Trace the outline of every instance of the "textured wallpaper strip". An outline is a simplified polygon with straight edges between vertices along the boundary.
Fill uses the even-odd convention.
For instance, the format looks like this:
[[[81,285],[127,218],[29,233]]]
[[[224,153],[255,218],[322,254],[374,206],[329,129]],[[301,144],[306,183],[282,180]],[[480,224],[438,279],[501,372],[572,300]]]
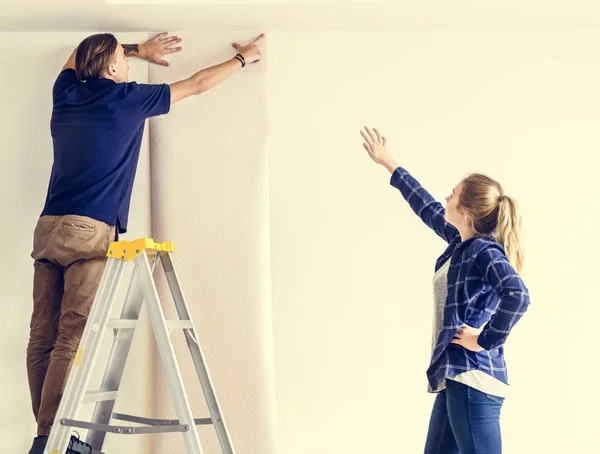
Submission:
[[[200,339],[236,452],[240,454],[267,454],[276,453],[270,279],[268,164],[265,143],[267,122],[265,83],[265,60],[259,64],[250,65],[213,90],[175,105],[169,115],[153,120],[151,127],[152,206],[153,236],[159,240],[172,240],[176,245],[175,263],[198,330]],[[190,76],[201,68],[213,65],[233,56],[236,52],[229,46],[234,39],[242,42],[253,37],[247,33],[180,33],[185,51],[170,57],[171,67],[150,66],[149,83],[170,83]],[[203,395],[181,334],[173,333],[181,369],[196,417],[208,416]],[[157,370],[157,415],[174,417],[174,411],[161,366]],[[184,452],[180,434],[157,436],[155,454]],[[212,427],[199,427],[205,454],[221,453]]]

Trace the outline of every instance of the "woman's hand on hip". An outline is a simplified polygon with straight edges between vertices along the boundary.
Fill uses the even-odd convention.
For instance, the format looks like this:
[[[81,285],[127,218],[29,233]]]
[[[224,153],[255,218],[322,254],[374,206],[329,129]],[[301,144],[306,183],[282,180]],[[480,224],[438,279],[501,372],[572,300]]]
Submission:
[[[477,341],[479,336],[482,331],[482,328],[476,328],[463,324],[459,329],[455,335],[451,343],[460,345],[466,349],[474,352],[478,352],[484,349],[479,345]]]
[[[360,132],[365,141],[363,145],[371,158],[374,162],[387,168],[391,173],[398,167],[395,161],[389,154],[386,148],[387,141],[376,128],[371,129],[365,126]]]

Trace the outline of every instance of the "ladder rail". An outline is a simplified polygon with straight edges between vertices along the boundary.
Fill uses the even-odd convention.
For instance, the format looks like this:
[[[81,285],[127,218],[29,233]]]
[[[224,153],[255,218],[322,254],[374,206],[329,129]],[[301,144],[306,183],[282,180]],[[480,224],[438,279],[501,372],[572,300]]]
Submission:
[[[120,328],[115,323],[115,333],[104,375],[99,389],[110,391],[118,391],[120,387],[125,368],[135,333],[134,329]],[[120,320],[138,320],[144,301],[137,269],[134,267],[122,310]],[[95,407],[92,418],[93,423],[106,426],[111,420],[116,403],[116,399],[98,402]],[[92,428],[88,432],[86,441],[95,450],[101,451],[106,437],[106,432]],[[158,261],[157,254],[151,258],[151,272],[153,272]]]
[[[135,266],[141,270],[140,277],[145,300],[149,316],[155,336],[156,342],[166,376],[167,382],[171,392],[176,413],[181,425],[189,425],[189,430],[182,433],[188,454],[204,454],[202,449],[189,402],[186,395],[184,385],[166,324],[165,318],[159,298],[157,289],[151,273],[148,258],[145,250],[134,259]]]
[[[221,412],[221,408],[204,357],[195,329],[193,321],[192,322],[192,329],[188,329],[184,330],[186,341],[196,369],[213,423],[223,454],[236,454],[231,443],[228,429]],[[180,319],[185,320],[192,320],[189,308],[182,289],[179,278],[177,274],[172,256],[170,252],[159,252],[160,257],[170,290]]]

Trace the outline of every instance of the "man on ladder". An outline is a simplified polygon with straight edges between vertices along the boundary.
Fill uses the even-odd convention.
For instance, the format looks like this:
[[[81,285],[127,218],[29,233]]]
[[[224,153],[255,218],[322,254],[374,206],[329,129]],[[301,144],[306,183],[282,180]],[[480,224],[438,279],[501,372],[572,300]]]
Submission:
[[[34,260],[34,302],[27,356],[27,367],[33,410],[39,430],[28,454],[40,454],[44,452],[74,356],[79,343],[104,270],[109,243],[126,231],[131,193],[139,155],[145,120],[150,117],[167,114],[171,105],[192,95],[200,94],[224,81],[247,64],[259,61],[261,56],[259,45],[262,35],[246,46],[232,45],[239,52],[233,59],[200,71],[188,78],[172,84],[139,84],[128,81],[129,71],[127,57],[136,56],[157,64],[167,65],[162,56],[182,49],[176,46],[182,39],[164,33],[142,44],[120,45],[112,34],[99,34],[88,37],[74,50],[54,84],[51,128],[54,150],[54,161],[45,206],[35,229],[32,256]]]

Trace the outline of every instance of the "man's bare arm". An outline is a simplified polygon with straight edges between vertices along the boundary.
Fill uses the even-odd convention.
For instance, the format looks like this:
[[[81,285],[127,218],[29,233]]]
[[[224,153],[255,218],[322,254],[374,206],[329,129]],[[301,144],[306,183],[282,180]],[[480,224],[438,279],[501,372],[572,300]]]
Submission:
[[[243,65],[236,59],[234,58],[223,63],[200,71],[189,78],[182,80],[170,85],[171,93],[171,105],[190,96],[200,94],[219,84],[241,69]]]
[[[214,87],[222,82],[241,69],[243,65],[243,61],[246,63],[254,63],[259,61],[261,57],[261,51],[259,47],[259,42],[265,36],[262,34],[245,47],[235,44],[233,46],[239,53],[242,56],[242,62],[236,58],[227,61],[215,66],[201,70],[189,78],[177,82],[170,85],[171,93],[171,105],[190,96],[200,94]]]
[[[77,48],[75,48],[61,70],[61,72],[67,69],[74,69],[76,68],[75,63],[76,58]]]

